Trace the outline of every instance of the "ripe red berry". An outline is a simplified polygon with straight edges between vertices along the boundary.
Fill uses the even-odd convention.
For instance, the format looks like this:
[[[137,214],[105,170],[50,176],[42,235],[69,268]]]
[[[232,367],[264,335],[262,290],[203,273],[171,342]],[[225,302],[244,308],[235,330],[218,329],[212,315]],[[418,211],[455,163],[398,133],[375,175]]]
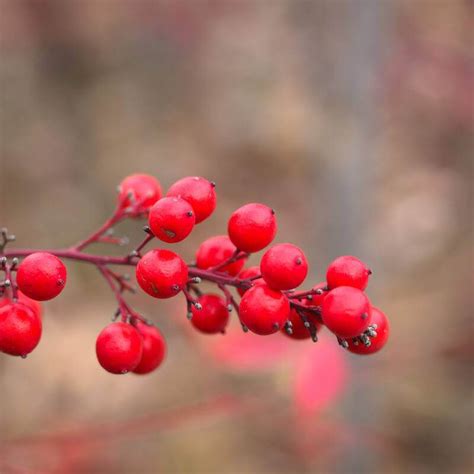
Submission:
[[[136,327],[142,338],[143,348],[141,359],[138,365],[133,370],[134,373],[139,374],[146,374],[152,372],[159,366],[160,366],[166,354],[166,343],[164,338],[158,329],[154,326],[144,324],[140,322],[137,322]]]
[[[274,245],[263,255],[260,266],[262,276],[266,283],[272,288],[280,290],[288,290],[298,287],[304,280],[308,272],[308,266],[306,258],[303,251],[294,245],[287,243]]]
[[[363,290],[367,287],[369,275],[371,274],[371,270],[361,261],[355,257],[351,256],[342,256],[335,259],[327,268],[327,282],[330,289],[331,289],[341,286],[349,286]]]
[[[21,292],[17,291],[18,302],[24,304],[34,311],[37,316],[41,319],[42,315],[42,310],[41,305],[39,302],[28,297]],[[7,305],[12,303],[12,300],[5,296],[0,299],[0,308]]]
[[[342,338],[356,337],[366,330],[370,323],[371,309],[370,303],[368,297],[360,290],[352,287],[343,286],[335,288],[328,293],[324,299],[322,306],[322,318],[324,323],[333,333]]]
[[[295,309],[291,308],[290,314],[288,318],[288,322],[290,322],[292,331],[290,335],[283,327],[282,331],[284,334],[293,339],[301,340],[310,338],[311,336],[310,330],[304,324],[303,320]],[[317,331],[319,331],[322,325],[313,315],[307,314],[305,317],[311,326]],[[304,305],[307,302],[303,302]]]
[[[195,328],[204,333],[212,334],[220,332],[224,333],[229,320],[229,313],[225,303],[224,299],[217,295],[211,294],[205,294],[199,297],[198,302],[201,304],[202,308],[197,310],[195,306],[192,307],[192,317],[191,322]]]
[[[277,332],[284,324],[288,318],[290,313],[290,304],[285,295],[278,291],[273,290],[266,285],[257,285],[248,290],[241,299],[240,306],[240,321],[251,331],[260,335],[268,335]]]
[[[65,285],[67,277],[66,268],[59,258],[47,252],[36,252],[26,257],[19,265],[17,273],[17,284],[19,289],[27,296],[35,300],[41,301],[51,299],[60,294]]]
[[[357,339],[346,339],[348,346],[348,350],[353,353],[361,355],[367,355],[375,353],[382,349],[388,340],[390,330],[388,320],[384,313],[379,309],[373,306],[372,307],[372,312],[370,320],[370,326],[376,325],[375,332],[376,330],[376,336],[369,338],[370,342],[370,346],[366,346],[364,343]]]
[[[257,203],[251,203],[241,207],[234,212],[231,216],[228,223],[228,233],[231,240],[238,249],[250,253],[260,251],[272,242],[276,234],[277,228],[276,220],[274,210],[265,205]]]
[[[166,197],[157,201],[150,210],[149,217],[149,225],[151,230],[156,237],[165,242],[174,243],[184,240],[191,232],[195,223],[195,217],[193,209],[189,203],[183,199],[176,197]]]
[[[150,208],[162,195],[162,189],[158,180],[153,176],[145,174],[134,174],[125,178],[119,185],[119,202],[122,209],[127,209],[131,215],[136,216],[146,213]]]
[[[228,259],[234,254],[236,247],[233,245],[228,236],[221,235],[209,238],[200,244],[196,254],[196,263],[198,268],[203,269],[208,269],[219,265]],[[220,272],[223,272],[233,276],[237,275],[245,264],[245,258],[240,258],[234,262],[226,265],[219,269]]]
[[[196,218],[196,223],[200,223],[211,215],[216,206],[216,201],[215,184],[202,177],[185,177],[172,185],[168,191],[167,196],[181,197],[188,202],[194,210]]]
[[[40,340],[42,332],[42,325],[40,317],[28,306],[19,302],[17,303],[11,303],[0,307],[0,351],[11,355],[24,357],[32,351],[36,347]]]
[[[139,261],[136,268],[136,278],[141,288],[150,295],[156,298],[166,298],[173,297],[185,287],[188,279],[188,269],[186,264],[180,256],[170,250],[162,249],[153,249],[145,254]]]
[[[257,276],[260,275],[260,267],[258,266],[253,266],[246,269],[244,269],[238,274],[238,278],[243,280],[246,279],[252,278]],[[263,279],[260,278],[252,280],[252,285],[254,286],[259,284],[263,284],[265,283]],[[238,288],[238,292],[242,297],[244,294],[247,290],[246,289]]]
[[[103,329],[98,336],[96,342],[96,352],[99,363],[106,371],[116,374],[124,374],[133,370],[137,367],[140,362],[142,356],[143,346],[142,338],[138,332],[132,325],[120,322],[110,324]]]

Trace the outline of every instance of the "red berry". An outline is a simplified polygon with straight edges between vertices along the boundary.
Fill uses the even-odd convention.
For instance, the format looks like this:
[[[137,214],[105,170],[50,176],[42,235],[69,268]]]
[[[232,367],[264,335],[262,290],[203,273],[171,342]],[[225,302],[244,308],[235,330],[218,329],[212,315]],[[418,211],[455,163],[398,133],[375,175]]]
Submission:
[[[260,268],[257,266],[253,266],[243,270],[238,274],[238,278],[242,280],[252,278],[256,276],[260,275]],[[263,284],[265,283],[263,279],[260,278],[252,280],[252,285],[254,286],[259,284]],[[238,293],[242,296],[244,295],[247,290],[246,289],[238,288]]]
[[[361,261],[355,257],[351,256],[342,256],[335,259],[327,268],[327,282],[330,289],[331,289],[341,286],[349,286],[363,290],[367,287],[369,275],[371,274],[370,269]]]
[[[40,317],[28,306],[19,302],[17,303],[11,303],[0,307],[0,351],[11,355],[24,357],[36,347],[40,340],[42,332],[42,325]]]
[[[372,306],[372,312],[370,320],[370,325],[376,325],[375,332],[376,330],[376,336],[369,338],[371,344],[367,347],[364,343],[357,339],[347,339],[348,346],[348,350],[353,353],[363,355],[367,355],[375,353],[382,349],[388,340],[390,330],[388,320],[384,313],[376,307]]]
[[[42,308],[39,302],[28,297],[18,290],[17,292],[18,303],[19,302],[24,304],[34,311],[37,316],[41,319],[42,315]],[[7,305],[12,303],[12,300],[5,296],[0,299],[0,308]]]
[[[17,284],[19,289],[27,296],[35,300],[43,301],[51,299],[60,294],[65,285],[67,277],[66,268],[59,258],[47,252],[36,252],[26,257],[19,265],[17,273]]]
[[[257,285],[248,290],[241,299],[240,306],[240,321],[251,331],[260,335],[268,335],[276,332],[282,328],[290,313],[290,304],[285,295],[278,291],[273,290],[266,285]]]
[[[256,252],[261,250],[271,243],[276,234],[277,228],[276,220],[274,211],[266,205],[255,203],[251,203],[241,207],[234,212],[231,216],[228,223],[228,233],[231,240],[238,249],[249,253]]]
[[[216,206],[216,201],[215,184],[202,177],[185,177],[172,185],[168,191],[167,196],[171,196],[180,197],[189,202],[194,210],[196,218],[196,223],[200,223],[211,215]]]
[[[330,291],[324,299],[322,307],[322,318],[325,325],[334,333],[338,336],[343,338],[356,337],[366,330],[370,323],[371,309],[369,300],[365,294],[360,290],[352,287],[342,286]]]
[[[283,327],[282,331],[284,334],[293,339],[301,340],[310,338],[311,334],[309,328],[306,327],[302,319],[296,310],[292,308],[289,316],[287,321],[291,323],[292,333],[289,335]],[[310,314],[306,314],[306,318],[312,327],[313,326],[316,331],[319,331],[322,325],[314,316]],[[306,304],[305,300],[302,304]]]
[[[146,213],[150,208],[162,195],[162,190],[159,181],[153,176],[145,174],[134,174],[125,178],[119,185],[119,202],[122,209],[127,209],[131,215],[136,216]]]
[[[217,295],[211,294],[203,294],[198,300],[202,307],[200,310],[196,309],[194,305],[192,308],[192,317],[191,322],[195,328],[204,333],[212,334],[220,332],[224,332],[229,320],[229,313],[225,303],[224,299]]]
[[[198,268],[203,269],[207,269],[218,266],[229,258],[234,254],[236,247],[233,245],[228,236],[221,235],[209,238],[200,244],[196,254],[196,263]],[[245,258],[241,258],[219,269],[219,271],[233,276],[237,275],[245,264]]]
[[[180,256],[170,250],[162,249],[153,249],[145,254],[139,261],[136,268],[136,278],[141,288],[150,295],[156,298],[166,298],[173,297],[185,287],[188,279],[188,269],[186,264]]]
[[[150,210],[149,217],[149,225],[151,230],[156,237],[165,242],[172,243],[178,242],[184,240],[191,232],[195,223],[195,217],[193,209],[189,203],[183,199],[176,197],[166,197],[157,201]]]
[[[158,329],[154,326],[144,324],[140,322],[137,322],[136,327],[142,338],[143,350],[140,362],[133,370],[134,373],[139,374],[146,374],[151,372],[157,368],[162,362],[166,354],[166,343],[164,338]]]
[[[96,343],[96,352],[99,363],[106,371],[116,374],[123,374],[134,370],[138,365],[142,357],[143,346],[142,339],[139,333],[132,325],[120,322],[110,324],[103,329],[98,336]]]
[[[304,280],[308,272],[308,266],[306,258],[303,251],[294,245],[287,243],[274,245],[263,255],[260,266],[262,276],[266,283],[272,288],[280,290],[288,290],[298,287]]]

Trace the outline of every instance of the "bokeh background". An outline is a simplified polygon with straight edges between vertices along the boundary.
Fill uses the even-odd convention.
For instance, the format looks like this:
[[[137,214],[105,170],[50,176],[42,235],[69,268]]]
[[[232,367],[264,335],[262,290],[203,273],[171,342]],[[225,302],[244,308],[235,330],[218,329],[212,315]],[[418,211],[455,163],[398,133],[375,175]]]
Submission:
[[[158,324],[168,340],[168,358],[161,369],[149,377],[113,376],[104,372],[95,360],[94,339],[116,309],[114,301],[97,271],[83,264],[69,264],[69,285],[59,298],[45,305],[43,342],[26,360],[0,356],[0,472],[5,473],[383,473],[467,473],[473,470],[472,351],[473,336],[472,219],[473,157],[473,2],[466,0],[237,0],[233,1],[71,0],[0,0],[0,121],[0,222],[17,235],[17,246],[65,247],[97,227],[114,208],[116,184],[126,175],[137,171],[155,174],[165,188],[184,175],[202,175],[217,182],[218,208],[213,216],[176,248],[190,261],[200,240],[224,231],[229,213],[246,202],[261,201],[275,207],[279,222],[278,242],[291,241],[305,249],[311,264],[310,283],[324,280],[325,266],[338,254],[356,254],[368,262],[374,272],[368,291],[372,301],[389,315],[393,330],[385,351],[369,359],[346,354],[327,333],[317,344],[290,341],[281,334],[259,339],[232,329],[227,336],[207,337],[189,330],[183,299],[159,302],[138,293],[128,301]],[[130,222],[116,230],[134,242],[141,240],[141,222]],[[95,247],[94,251],[121,253],[125,250]]]

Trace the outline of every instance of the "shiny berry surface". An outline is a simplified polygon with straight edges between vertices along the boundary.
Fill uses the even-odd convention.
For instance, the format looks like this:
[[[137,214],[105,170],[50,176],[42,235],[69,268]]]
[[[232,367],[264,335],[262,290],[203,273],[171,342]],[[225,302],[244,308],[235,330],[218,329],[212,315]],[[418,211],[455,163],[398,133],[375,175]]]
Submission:
[[[364,343],[357,339],[346,339],[349,351],[355,354],[364,355],[369,355],[380,351],[385,345],[389,337],[390,328],[388,320],[384,313],[379,309],[373,306],[372,307],[370,326],[375,325],[376,336],[369,338],[370,344],[368,347]]]
[[[193,177],[186,177],[178,181],[171,186],[168,191],[167,196],[180,197],[187,201],[191,205],[194,210],[196,219],[196,223],[200,223],[209,217],[213,212],[216,206],[216,201],[215,184],[204,178],[195,176]]]
[[[254,266],[244,269],[238,274],[238,278],[244,280],[242,279],[247,279],[255,277],[259,275],[260,275],[260,267],[258,266]],[[263,279],[259,278],[257,279],[252,280],[252,285],[254,286],[256,285],[265,283]],[[247,290],[248,289],[238,288],[238,289],[238,292],[242,297]]]
[[[241,207],[234,212],[231,216],[228,223],[228,235],[235,246],[240,250],[250,253],[260,251],[271,243],[276,235],[277,225],[274,211],[266,205],[255,203],[251,203]]]
[[[184,240],[191,232],[195,224],[195,217],[193,209],[189,203],[183,199],[178,197],[166,197],[157,201],[150,210],[149,215],[149,226],[153,234],[159,239],[168,243],[175,243]]]
[[[240,304],[240,321],[251,331],[260,335],[267,335],[275,333],[281,329],[288,318],[290,313],[290,305],[288,300],[285,295],[278,291],[273,290],[266,285],[257,285],[246,292],[242,298]]]
[[[42,310],[41,303],[28,297],[21,292],[17,290],[17,296],[18,302],[24,304],[32,309],[38,317],[42,318]],[[0,298],[0,309],[4,306],[12,303],[11,299],[4,296]]]
[[[97,358],[101,366],[107,371],[114,374],[125,374],[135,369],[138,365],[142,357],[143,345],[142,338],[137,330],[132,325],[120,322],[110,324],[103,329],[97,338],[96,343],[96,352]]]
[[[142,338],[143,349],[141,358],[139,364],[133,369],[133,373],[140,374],[147,374],[153,371],[160,366],[164,359],[166,354],[166,343],[164,338],[160,331],[155,326],[143,324],[143,323],[137,321],[136,326],[137,330]]]
[[[125,178],[119,185],[119,196],[118,198],[122,209],[127,209],[131,215],[137,216],[148,212],[150,208],[162,195],[162,189],[158,180],[153,176],[145,174],[134,174]]]
[[[322,318],[324,323],[333,333],[342,338],[356,337],[368,328],[370,323],[371,309],[369,300],[365,294],[360,290],[352,287],[342,286],[330,291],[324,299],[322,306]]]
[[[326,278],[328,286],[331,289],[341,286],[349,286],[363,290],[367,287],[369,277],[371,273],[370,269],[361,261],[357,258],[352,256],[342,256],[337,258],[328,266]]]
[[[271,288],[279,290],[288,290],[293,289],[300,285],[306,277],[308,272],[308,266],[306,258],[302,250],[292,244],[284,243],[275,245],[266,251],[262,258],[260,266],[262,276],[265,281]]]
[[[194,327],[200,331],[209,334],[224,333],[229,320],[229,313],[223,298],[214,294],[204,294],[197,299],[202,308],[198,310],[194,305],[192,308],[192,317],[191,322]]]
[[[31,352],[38,344],[41,338],[42,330],[42,325],[40,317],[28,306],[20,302],[3,305],[0,309],[0,351],[15,356],[25,356]]]
[[[153,249],[145,254],[139,261],[136,268],[136,279],[142,289],[150,295],[156,298],[169,298],[174,296],[184,288],[188,279],[188,267],[181,257],[172,251],[164,249]]]
[[[35,252],[26,257],[19,265],[17,273],[17,282],[19,290],[30,298],[40,301],[49,300],[60,294],[66,283],[67,275],[66,268],[59,258],[47,252]]]
[[[228,236],[224,235],[218,235],[210,238],[201,243],[196,254],[196,263],[198,268],[205,269],[216,267],[232,256],[235,252],[236,248],[230,240]],[[219,269],[219,271],[234,276],[240,272],[245,263],[245,259],[242,258],[234,262],[226,265]]]

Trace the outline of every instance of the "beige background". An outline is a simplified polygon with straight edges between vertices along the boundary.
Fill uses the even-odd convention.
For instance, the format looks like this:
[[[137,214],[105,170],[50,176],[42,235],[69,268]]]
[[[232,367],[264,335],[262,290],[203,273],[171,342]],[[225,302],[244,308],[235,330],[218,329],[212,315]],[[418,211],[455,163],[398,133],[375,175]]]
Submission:
[[[202,348],[209,339],[186,333],[184,301],[154,301],[141,294],[129,299],[136,307],[155,320],[168,338],[169,356],[161,371],[146,378],[111,376],[100,369],[94,355],[94,339],[114,311],[114,300],[92,267],[68,264],[69,282],[62,296],[46,305],[43,341],[26,360],[0,356],[1,472],[73,472],[142,473],[155,472],[282,473],[311,472],[456,473],[472,471],[472,167],[472,2],[460,0],[193,1],[187,2],[127,0],[28,1],[0,0],[1,78],[0,223],[16,233],[18,246],[54,247],[68,245],[99,225],[113,208],[117,182],[136,170],[156,174],[165,188],[182,176],[198,174],[217,181],[218,207],[213,217],[176,248],[189,260],[201,239],[224,230],[230,212],[245,202],[262,201],[277,209],[280,241],[291,241],[305,249],[311,264],[311,283],[323,279],[325,266],[338,254],[357,254],[375,270],[368,294],[391,317],[392,337],[386,350],[374,359],[346,357],[351,377],[342,393],[310,421],[315,432],[308,437],[292,423],[291,375],[296,367],[279,359],[266,371],[233,371],[211,359]],[[119,229],[135,242],[141,238],[141,223],[130,222]],[[297,447],[307,443],[310,455],[303,456]]]

